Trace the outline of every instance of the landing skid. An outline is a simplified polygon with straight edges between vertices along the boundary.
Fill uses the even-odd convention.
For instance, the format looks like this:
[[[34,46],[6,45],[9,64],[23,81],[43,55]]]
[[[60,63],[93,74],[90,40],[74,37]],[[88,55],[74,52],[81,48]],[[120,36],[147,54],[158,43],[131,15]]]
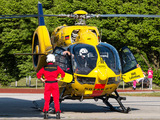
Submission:
[[[43,109],[41,106],[40,108],[36,101],[33,101],[33,103],[39,111],[42,111]]]
[[[36,106],[34,107],[40,111],[43,111],[43,107],[39,107],[38,103],[35,101],[33,101],[33,104]],[[50,107],[48,113],[53,114],[55,114],[55,112],[54,108]]]
[[[98,97],[94,98],[96,102],[98,99],[101,99],[105,105],[107,105],[110,109],[110,110],[124,113],[128,113],[132,110],[131,109],[130,107],[125,108],[122,103],[121,100],[126,100],[126,97],[120,97],[117,91],[115,89],[115,95],[111,95],[107,96],[103,97],[105,96],[101,97]],[[108,98],[112,98],[116,99],[120,106],[118,107],[113,107],[108,100],[110,99]],[[36,107],[36,108],[41,111],[44,109],[40,107],[39,106],[36,102],[37,101],[33,101],[33,103]],[[61,98],[63,97],[60,97],[60,104],[65,98],[66,97]],[[50,113],[55,114],[55,113],[54,109],[51,109]],[[50,101],[50,105],[53,101],[53,97],[51,97]]]
[[[102,99],[103,103],[109,107],[110,109],[110,110],[124,113],[128,113],[132,110],[131,109],[130,107],[125,108],[122,103],[121,100],[126,100],[126,97],[120,97],[117,91],[115,91],[115,94],[117,95],[112,95],[104,97],[98,98],[101,99]],[[120,106],[118,107],[113,107],[108,100],[110,99],[108,98],[112,98],[116,99]]]

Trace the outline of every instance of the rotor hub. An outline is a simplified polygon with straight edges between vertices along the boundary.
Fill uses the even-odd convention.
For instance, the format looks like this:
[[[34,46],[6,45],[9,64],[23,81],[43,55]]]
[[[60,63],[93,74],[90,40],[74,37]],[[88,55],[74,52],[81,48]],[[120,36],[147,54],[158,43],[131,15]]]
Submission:
[[[74,19],[75,19],[79,20],[75,22],[75,25],[86,25],[86,21],[85,21],[87,17],[87,13],[88,14],[86,11],[82,10],[78,10],[73,13],[74,15]]]

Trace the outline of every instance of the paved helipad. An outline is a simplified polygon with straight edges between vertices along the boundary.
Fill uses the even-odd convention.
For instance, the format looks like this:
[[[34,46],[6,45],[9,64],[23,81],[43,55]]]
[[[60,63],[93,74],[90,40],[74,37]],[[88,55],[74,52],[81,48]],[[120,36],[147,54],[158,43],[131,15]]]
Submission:
[[[85,100],[81,102],[77,100],[66,100],[61,104],[61,108],[62,112],[61,115],[61,119],[97,119],[109,119],[116,120],[114,119],[121,120],[125,120],[142,119],[140,120],[149,119],[151,120],[156,119],[160,119],[160,97],[130,97],[128,96],[126,100],[122,101],[125,107],[129,107],[133,110],[128,114],[111,111],[105,106],[101,100],[100,100],[96,102],[93,100]],[[43,106],[44,101],[43,97],[43,94],[38,94],[18,93],[0,93],[0,119],[30,119],[43,119],[43,113],[34,108],[35,107],[32,101],[36,101],[42,108]],[[118,106],[117,102],[113,99],[110,99],[110,101],[114,106]],[[50,119],[55,119],[55,115],[50,113],[49,118]],[[53,104],[50,106],[53,107]]]

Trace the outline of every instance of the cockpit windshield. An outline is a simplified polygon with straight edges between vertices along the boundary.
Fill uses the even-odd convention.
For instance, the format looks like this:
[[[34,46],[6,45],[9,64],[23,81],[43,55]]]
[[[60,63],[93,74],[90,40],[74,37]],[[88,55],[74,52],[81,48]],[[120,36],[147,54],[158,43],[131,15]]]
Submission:
[[[73,51],[74,56],[72,60],[73,65],[73,69],[74,73],[87,75],[88,74],[96,67],[97,58],[97,54],[95,48],[93,46],[85,44],[78,44],[74,46]]]

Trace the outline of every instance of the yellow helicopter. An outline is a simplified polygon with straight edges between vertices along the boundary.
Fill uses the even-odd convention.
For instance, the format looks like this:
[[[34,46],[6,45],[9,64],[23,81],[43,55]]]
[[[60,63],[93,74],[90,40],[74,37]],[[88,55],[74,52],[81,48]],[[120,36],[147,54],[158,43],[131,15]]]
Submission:
[[[85,19],[96,17],[132,17],[133,16],[128,15],[99,15],[89,14],[85,11],[81,10],[76,11],[70,15],[63,14],[59,15],[44,15],[43,12],[42,5],[39,1],[38,6],[38,15],[33,17],[38,17],[39,22],[39,26],[35,31],[33,36],[32,45],[32,53],[27,55],[32,55],[33,64],[35,71],[39,71],[41,67],[47,64],[45,60],[46,59],[46,55],[50,53],[56,55],[56,62],[65,72],[65,77],[59,82],[60,96],[60,100],[61,102],[66,99],[76,99],[81,101],[84,99],[94,99],[96,100],[101,99],[111,110],[120,112],[127,113],[132,109],[124,107],[121,101],[127,99],[124,97],[120,97],[117,91],[119,85],[121,80],[128,82],[143,77],[143,73],[135,58],[127,46],[123,48],[119,54],[115,47],[107,43],[101,42],[100,36],[99,32],[97,28],[93,26],[87,26],[85,23]],[[68,17],[73,18],[77,20],[74,26],[70,26],[65,25],[57,27],[50,36],[45,24],[44,20],[44,16],[63,17]],[[116,108],[109,103],[109,98],[113,98],[116,99],[120,106],[120,108]],[[7,18],[32,17],[28,15],[18,15],[16,16],[7,16]],[[145,16],[133,15],[135,17],[148,17]],[[63,53],[68,50],[68,55]],[[18,54],[18,53],[14,55],[25,55],[23,54]]]

